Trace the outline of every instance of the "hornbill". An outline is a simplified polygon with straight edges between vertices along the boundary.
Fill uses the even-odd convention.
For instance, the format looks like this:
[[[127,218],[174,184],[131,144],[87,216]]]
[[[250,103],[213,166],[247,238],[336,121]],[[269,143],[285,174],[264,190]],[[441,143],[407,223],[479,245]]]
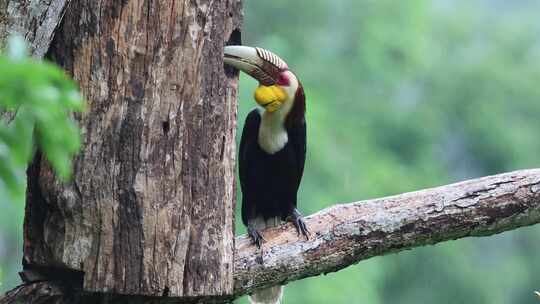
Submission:
[[[297,194],[303,173],[306,153],[305,97],[302,85],[283,60],[273,53],[264,49],[244,46],[225,46],[224,51],[224,62],[248,74],[260,82],[254,93],[254,98],[259,106],[250,112],[246,119],[241,138],[239,153],[239,172],[242,195],[242,220],[255,244],[260,248],[264,239],[260,229],[279,225],[283,221],[292,221],[298,232],[308,238],[308,230],[304,220],[297,208]],[[281,302],[282,288],[278,286],[254,293],[251,297],[252,303],[277,303]]]

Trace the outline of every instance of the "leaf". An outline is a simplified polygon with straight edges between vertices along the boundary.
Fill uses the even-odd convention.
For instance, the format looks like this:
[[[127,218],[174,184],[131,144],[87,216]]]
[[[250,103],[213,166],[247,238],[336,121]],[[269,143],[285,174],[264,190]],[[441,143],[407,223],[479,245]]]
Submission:
[[[37,146],[49,161],[56,172],[61,178],[68,178],[71,173],[71,159],[80,149],[80,132],[75,121],[71,117],[71,111],[84,111],[84,101],[75,84],[60,68],[49,62],[35,60],[27,57],[28,53],[24,41],[21,37],[10,37],[6,56],[0,56],[0,110],[15,111],[15,115],[9,125],[0,120],[0,179],[14,196],[24,193],[25,182],[24,177],[25,168]]]

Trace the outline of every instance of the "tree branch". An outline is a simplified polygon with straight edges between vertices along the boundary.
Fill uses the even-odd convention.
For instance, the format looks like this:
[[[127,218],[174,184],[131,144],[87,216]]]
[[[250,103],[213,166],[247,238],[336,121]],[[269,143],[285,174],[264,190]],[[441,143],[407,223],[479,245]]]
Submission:
[[[236,237],[236,248],[234,277],[235,283],[235,296],[240,296],[251,292],[256,289],[337,271],[362,260],[415,247],[471,236],[487,236],[540,222],[540,169],[531,169],[486,177],[440,187],[383,198],[333,206],[310,216],[306,220],[311,233],[310,241],[300,238],[291,224],[265,230],[264,234],[267,241],[264,245],[262,251],[257,250],[246,236]]]
[[[332,206],[306,218],[311,234],[310,240],[300,239],[291,223],[263,231],[266,239],[262,249],[258,251],[245,234],[236,238],[234,279],[235,283],[235,297],[250,293],[254,290],[339,270],[365,259],[407,249],[470,236],[487,236],[540,222],[540,169],[518,171],[481,178],[435,188],[383,198]],[[144,299],[139,303],[164,303],[166,299]],[[231,299],[216,298],[207,300],[216,303],[225,302]],[[11,292],[11,296],[22,292],[20,288]],[[5,297],[0,303],[14,303]]]

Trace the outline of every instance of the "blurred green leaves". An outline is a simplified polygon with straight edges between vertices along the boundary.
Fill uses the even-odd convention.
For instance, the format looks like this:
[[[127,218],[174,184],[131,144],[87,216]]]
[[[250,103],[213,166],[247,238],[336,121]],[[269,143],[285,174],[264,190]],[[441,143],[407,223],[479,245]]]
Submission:
[[[244,43],[272,50],[284,58],[303,83],[307,98],[308,156],[299,196],[299,208],[308,215],[332,204],[395,194],[506,171],[540,166],[540,85],[540,26],[537,1],[521,0],[512,1],[420,0],[403,1],[379,0],[245,1]],[[464,239],[368,260],[334,274],[299,281],[286,285],[284,303],[441,303],[528,303],[538,303],[532,292],[540,283],[540,272],[533,266],[538,264],[540,246],[538,225],[483,239]],[[239,104],[239,133],[248,110],[253,107],[252,94],[256,83],[242,74]],[[238,218],[238,233],[244,229]]]
[[[0,113],[4,112],[0,119],[0,181],[14,198],[20,198],[24,194],[25,186],[25,168],[37,147],[42,151],[60,177],[68,179],[71,169],[71,159],[80,147],[80,136],[78,127],[70,116],[72,112],[80,112],[84,110],[84,101],[76,85],[61,69],[50,63],[33,59],[28,57],[24,41],[21,37],[15,36],[10,38],[6,52],[0,56]]]

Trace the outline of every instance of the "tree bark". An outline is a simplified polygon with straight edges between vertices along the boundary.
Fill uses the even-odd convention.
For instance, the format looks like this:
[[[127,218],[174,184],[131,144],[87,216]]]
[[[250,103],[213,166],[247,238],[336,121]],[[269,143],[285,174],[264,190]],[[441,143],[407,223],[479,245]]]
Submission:
[[[235,261],[235,296],[251,293],[253,290],[300,279],[336,271],[368,258],[396,252],[407,249],[470,236],[487,236],[540,222],[540,169],[533,169],[514,172],[476,179],[450,185],[389,197],[333,206],[306,218],[307,224],[312,234],[309,241],[299,237],[291,224],[265,230],[264,235],[267,240],[261,251],[257,250],[246,236],[236,238]]]
[[[69,290],[132,295],[182,297],[217,296],[230,295],[233,291],[234,206],[235,198],[234,180],[237,74],[223,72],[223,47],[229,39],[238,39],[241,13],[240,0],[214,1],[148,1],[136,0],[114,1],[72,0],[46,56],[62,66],[78,82],[87,101],[88,111],[77,117],[83,134],[82,152],[74,159],[74,172],[72,181],[65,183],[58,180],[45,160],[39,154],[28,169],[28,181],[23,262],[27,281],[47,280],[69,285]]]
[[[66,7],[71,0],[0,0],[0,48],[3,47],[7,37],[11,34],[18,34],[24,37],[29,44],[32,55],[37,58],[42,58],[49,48],[50,43],[54,36],[54,32],[60,23]]]

